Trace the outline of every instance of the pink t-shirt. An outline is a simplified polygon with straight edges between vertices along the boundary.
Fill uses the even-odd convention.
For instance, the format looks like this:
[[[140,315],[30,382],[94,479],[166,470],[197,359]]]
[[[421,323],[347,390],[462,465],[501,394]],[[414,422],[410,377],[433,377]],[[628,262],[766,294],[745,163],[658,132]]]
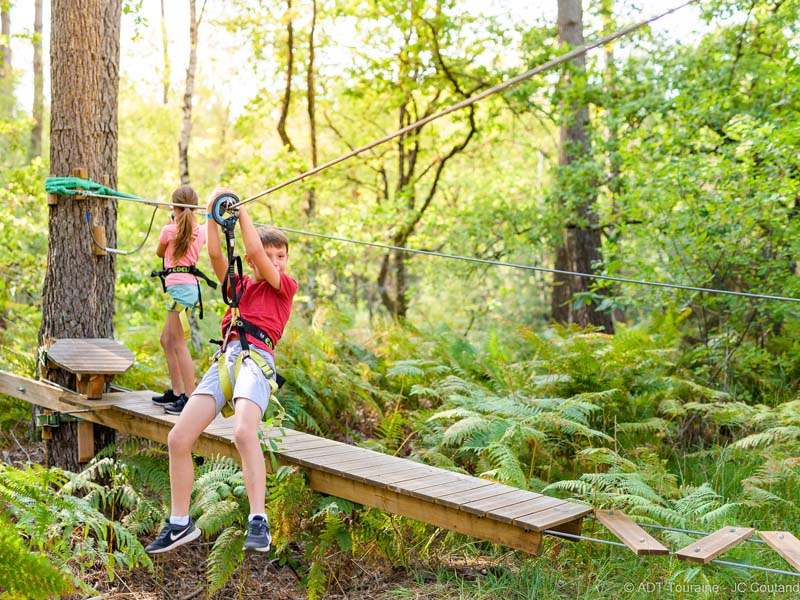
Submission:
[[[186,252],[177,262],[173,258],[176,235],[177,235],[177,224],[171,223],[162,228],[159,238],[159,243],[166,245],[166,249],[164,257],[164,268],[170,268],[176,266],[187,266],[196,265],[199,257],[200,252],[205,242],[205,228],[195,225],[193,232],[193,240]],[[166,286],[181,284],[196,284],[197,280],[195,276],[188,273],[171,273],[166,278]]]
[[[285,273],[280,273],[280,291],[275,290],[266,280],[256,281],[247,275],[243,276],[242,280],[244,291],[239,303],[239,308],[241,316],[268,334],[275,346],[282,336],[291,313],[292,301],[298,286],[297,282]],[[247,340],[250,344],[274,354],[273,350],[255,338],[248,335]],[[231,321],[231,311],[229,307],[222,320],[221,328],[223,337]],[[232,339],[236,334],[235,328],[232,332]],[[237,286],[239,285],[237,276]]]

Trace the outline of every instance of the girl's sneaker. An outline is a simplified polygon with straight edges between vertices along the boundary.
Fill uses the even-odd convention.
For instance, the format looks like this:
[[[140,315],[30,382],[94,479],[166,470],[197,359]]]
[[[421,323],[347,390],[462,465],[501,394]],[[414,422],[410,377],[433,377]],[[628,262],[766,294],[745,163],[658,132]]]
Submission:
[[[188,401],[188,397],[184,394],[179,395],[181,396],[177,396],[175,401],[167,404],[163,405],[166,413],[175,415],[179,415],[182,411]]]
[[[154,404],[162,405],[174,402],[179,398],[174,393],[172,389],[167,389],[163,395],[151,397]]]

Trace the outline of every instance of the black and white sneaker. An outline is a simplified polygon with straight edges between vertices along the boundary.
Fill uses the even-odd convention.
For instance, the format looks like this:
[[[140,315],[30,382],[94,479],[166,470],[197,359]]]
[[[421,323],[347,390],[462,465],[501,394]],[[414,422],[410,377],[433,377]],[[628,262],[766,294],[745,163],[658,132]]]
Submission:
[[[158,405],[162,405],[174,402],[178,399],[178,396],[174,393],[172,389],[168,389],[161,395],[152,397],[152,402]]]
[[[187,396],[184,394],[179,395],[175,401],[168,404],[163,405],[166,413],[176,415],[180,415],[188,400]]]
[[[165,525],[156,539],[144,549],[149,554],[156,554],[166,552],[192,541],[198,538],[201,534],[201,530],[196,527],[191,517],[187,525],[178,525],[172,524],[167,520]]]
[[[271,544],[271,534],[269,524],[267,520],[259,516],[255,516],[249,521],[247,535],[244,546],[244,550],[249,551],[264,552],[268,552]]]

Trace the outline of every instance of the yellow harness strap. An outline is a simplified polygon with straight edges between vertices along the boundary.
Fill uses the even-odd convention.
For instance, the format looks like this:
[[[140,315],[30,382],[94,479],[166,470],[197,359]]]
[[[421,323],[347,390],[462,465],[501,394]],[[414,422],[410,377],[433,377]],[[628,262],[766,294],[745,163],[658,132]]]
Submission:
[[[278,386],[275,380],[273,370],[262,356],[256,352],[242,351],[237,358],[233,370],[233,381],[231,380],[230,371],[227,363],[224,359],[224,355],[220,355],[217,360],[220,385],[225,399],[225,403],[222,408],[222,415],[227,418],[234,414],[233,395],[233,384],[240,371],[244,358],[252,359],[263,373],[271,389],[269,401],[264,414],[265,419],[272,418],[275,426],[279,426],[285,416],[285,410],[275,396]]]

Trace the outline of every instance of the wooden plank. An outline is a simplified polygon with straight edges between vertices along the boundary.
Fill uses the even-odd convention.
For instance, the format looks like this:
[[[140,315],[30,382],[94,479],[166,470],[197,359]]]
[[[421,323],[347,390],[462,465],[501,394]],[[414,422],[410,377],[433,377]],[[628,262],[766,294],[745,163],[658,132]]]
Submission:
[[[474,490],[441,495],[436,501],[444,504],[458,506],[472,502],[500,496],[507,493],[517,491],[519,489],[492,482],[491,486],[488,486]]]
[[[387,487],[392,484],[404,482],[431,476],[436,471],[425,469],[415,468],[408,470],[400,470],[391,472],[387,472],[379,474],[371,474],[367,476],[361,477],[359,473],[355,473],[353,478],[381,487]]]
[[[0,394],[8,395],[57,412],[67,412],[75,410],[75,405],[71,403],[75,398],[81,397],[76,393],[71,393],[51,385],[25,377],[0,370]]]
[[[296,458],[289,455],[284,455],[290,460],[299,460],[305,465],[315,467],[330,472],[339,474],[346,477],[350,470],[385,464],[385,458],[378,456],[367,456],[359,454],[349,455],[345,454],[340,456],[332,456],[321,459],[318,457],[310,459]]]
[[[94,436],[94,426],[92,422],[82,420],[77,422],[78,459],[78,463],[85,463],[89,461],[95,456],[94,447],[95,443]]]
[[[746,528],[726,526],[707,536],[692,543],[674,554],[677,558],[691,562],[705,564],[717,557],[738,544],[753,534],[755,530],[752,528]]]
[[[504,521],[511,522],[516,519],[529,516],[552,508],[567,503],[560,499],[541,495],[537,495],[521,503],[492,510],[491,514],[493,518],[497,518]]]
[[[384,478],[402,474],[407,475],[409,479],[416,475],[421,477],[436,472],[435,469],[424,465],[406,460],[399,460],[388,464],[381,464],[374,466],[357,469],[349,470],[348,475],[353,478],[364,481],[371,481],[377,484],[388,483]]]
[[[134,362],[134,354],[124,346],[113,340],[102,338],[97,339],[79,338],[64,338],[56,341],[47,351],[47,358],[56,365],[68,371],[78,374],[120,374],[126,372]]]
[[[800,541],[791,532],[785,531],[760,531],[759,535],[764,541],[793,567],[800,572]]]
[[[311,440],[307,440],[303,438],[290,438],[278,444],[281,452],[296,454],[299,456],[324,456],[324,450],[341,449],[358,450],[355,447],[330,440],[319,438]]]
[[[455,483],[457,480],[455,473],[445,471],[444,473],[436,473],[424,478],[390,484],[388,488],[400,493],[407,494],[414,496],[421,497],[417,490],[445,483]]]
[[[436,484],[430,487],[420,488],[416,490],[422,496],[430,498],[438,498],[445,494],[455,492],[465,492],[474,490],[491,485],[491,482],[473,477],[469,477],[471,478],[453,482],[447,482],[440,484]]]
[[[393,514],[404,516],[449,530],[468,535],[536,555],[541,552],[542,538],[539,532],[526,532],[518,528],[439,505],[425,503],[388,489],[380,489],[357,481],[344,479],[322,471],[310,469],[308,473],[311,487],[317,491],[377,508]]]
[[[516,489],[509,493],[493,497],[466,503],[461,506],[463,510],[484,516],[488,513],[503,507],[521,503],[530,499],[531,492]]]
[[[547,529],[559,529],[570,532],[565,528],[559,526],[574,521],[580,521],[585,516],[592,512],[592,507],[572,503],[564,501],[560,504],[547,509],[530,514],[514,519],[513,523],[521,527],[531,528],[534,531],[543,531]]]
[[[299,459],[312,460],[316,458],[325,459],[331,458],[344,459],[347,457],[368,458],[369,456],[362,453],[352,446],[331,441],[327,443],[323,445],[310,448],[305,448],[298,450],[291,447],[289,448],[279,447],[278,451],[288,457]]]
[[[595,509],[595,517],[637,555],[669,555],[669,549],[664,546],[623,513],[617,510],[611,510]]]

